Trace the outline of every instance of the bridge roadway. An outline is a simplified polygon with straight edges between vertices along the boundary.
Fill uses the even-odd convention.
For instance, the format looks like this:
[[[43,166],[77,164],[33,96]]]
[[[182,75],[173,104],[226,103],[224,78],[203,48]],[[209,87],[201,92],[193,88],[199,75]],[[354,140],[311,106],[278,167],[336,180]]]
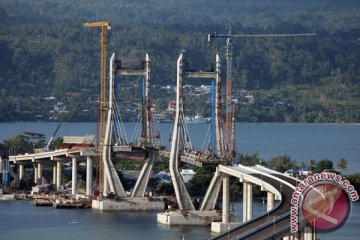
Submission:
[[[52,160],[57,157],[66,157],[69,155],[68,150],[70,149],[59,149],[61,150],[57,150],[49,152],[43,152],[39,153],[27,154],[19,155],[9,156],[9,161],[15,163],[21,161],[31,161],[48,159]],[[80,153],[80,150],[77,152]]]
[[[251,176],[255,177],[271,185],[281,193],[281,202],[275,209],[263,215],[249,221],[229,231],[212,238],[215,239],[225,239],[223,240],[232,239],[276,239],[290,234],[290,211],[292,194],[299,181],[299,180],[283,174],[264,168],[257,166],[253,169],[265,173],[266,175],[257,173],[252,173]],[[291,186],[281,183],[281,180],[290,183]],[[272,177],[265,176],[269,173]]]
[[[220,164],[224,164],[225,162],[222,158],[218,157],[214,154],[212,154],[208,152],[191,151],[189,152],[184,152],[180,154],[179,153],[180,161],[196,166],[201,167],[206,165],[207,166],[209,165],[216,166]],[[161,156],[170,157],[170,151],[166,150],[167,149],[163,149],[159,151],[159,155]]]
[[[57,149],[53,151],[35,153],[18,155],[9,156],[9,161],[12,162],[16,163],[24,161],[28,161],[45,160],[49,159],[52,160],[59,160],[62,158],[67,161],[64,157],[81,156],[98,156],[98,154],[96,151],[95,147],[75,147],[71,148]]]

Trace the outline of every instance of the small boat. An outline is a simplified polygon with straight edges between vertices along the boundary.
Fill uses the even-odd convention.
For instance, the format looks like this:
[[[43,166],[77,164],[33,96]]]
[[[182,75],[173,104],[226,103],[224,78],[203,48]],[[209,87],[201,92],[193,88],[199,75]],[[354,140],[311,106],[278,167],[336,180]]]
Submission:
[[[69,220],[69,224],[79,224],[79,222],[75,220],[71,220],[70,222]]]
[[[209,123],[211,120],[211,118],[206,118],[200,115],[196,114],[194,117],[190,117],[186,116],[185,119],[185,123],[193,123],[202,124]]]

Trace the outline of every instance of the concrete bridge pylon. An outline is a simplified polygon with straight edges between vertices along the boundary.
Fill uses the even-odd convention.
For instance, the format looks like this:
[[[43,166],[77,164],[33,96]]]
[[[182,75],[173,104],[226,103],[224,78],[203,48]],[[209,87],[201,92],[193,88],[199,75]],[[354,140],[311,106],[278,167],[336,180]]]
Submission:
[[[214,210],[216,205],[217,200],[219,195],[220,190],[222,186],[222,182],[224,177],[218,170],[218,167],[211,181],[207,191],[201,205],[199,210],[202,211],[207,211]]]
[[[179,152],[182,150],[180,145],[180,141],[182,129],[183,105],[183,72],[183,54],[180,55],[177,61],[177,86],[176,93],[177,91],[176,102],[176,112],[173,132],[171,142],[171,147],[169,164],[169,168],[177,200],[178,205],[180,210],[195,210],[194,206],[188,193],[186,189],[185,184],[183,180],[180,175],[178,167],[179,165]]]
[[[180,155],[193,150],[187,140],[186,126],[184,126],[184,98],[183,94],[184,78],[208,78],[216,80],[215,88],[216,87],[215,105],[214,103],[215,119],[211,119],[215,124],[215,129],[216,143],[214,149],[212,149],[213,153],[221,157],[223,152],[223,141],[221,125],[221,101],[220,62],[219,54],[216,55],[216,70],[212,71],[189,71],[186,66],[183,51],[180,55],[177,61],[177,76],[176,99],[176,106],[175,119],[171,142],[171,148],[169,158],[169,169],[176,196],[179,211],[169,213],[167,212],[158,214],[157,221],[160,223],[168,225],[176,225],[180,224],[187,225],[206,225],[215,220],[219,220],[222,218],[214,211],[206,211],[207,209],[211,209],[216,200],[220,187],[222,181],[217,178],[213,179],[212,183],[217,190],[215,194],[208,193],[207,197],[208,201],[201,206],[201,211],[196,211],[191,198],[187,190],[179,171],[179,167],[181,159]]]
[[[175,191],[179,209],[188,211],[195,210],[193,204],[184,184],[183,180],[180,175],[178,167],[179,165],[179,156],[187,146],[181,146],[182,139],[187,136],[183,136],[184,130],[183,131],[184,103],[183,88],[185,78],[210,78],[215,79],[216,83],[214,111],[215,111],[215,119],[213,119],[215,126],[216,145],[214,151],[220,157],[224,151],[223,136],[221,127],[221,97],[220,58],[218,54],[216,56],[216,67],[215,71],[187,71],[185,64],[184,53],[181,53],[177,61],[177,83],[176,110],[174,126],[171,143],[171,146],[169,167]]]
[[[109,90],[109,104],[107,113],[107,117],[105,131],[105,135],[103,144],[102,153],[102,157],[104,164],[105,171],[104,172],[104,196],[108,196],[109,187],[111,192],[120,197],[126,197],[126,193],[115,168],[111,160],[111,149],[110,145],[112,144],[112,131],[113,127],[114,105],[113,106],[114,99],[114,92],[115,70],[116,72],[115,65],[115,54],[112,54],[110,61],[110,67]]]
[[[104,190],[110,191],[119,197],[127,198],[127,201],[118,202],[107,199],[99,200],[93,200],[92,207],[96,209],[104,210],[108,209],[115,210],[159,210],[164,208],[164,201],[149,201],[144,198],[150,176],[157,153],[160,147],[155,145],[155,139],[152,132],[151,103],[149,95],[150,73],[150,59],[147,53],[144,63],[141,68],[135,69],[125,68],[121,65],[121,61],[115,59],[115,54],[112,54],[110,62],[109,105],[107,114],[106,131],[104,142],[103,154],[105,173],[104,186]],[[126,134],[122,125],[120,114],[117,108],[117,102],[115,98],[114,87],[115,80],[117,75],[124,76],[143,76],[145,79],[143,95],[143,108],[142,110],[143,116],[141,136],[134,144],[128,144]],[[113,164],[111,160],[111,152],[117,153],[120,152],[125,154],[137,153],[149,156],[146,161],[138,178],[130,197],[127,196]],[[111,138],[115,133],[116,141]]]
[[[148,152],[146,161],[137,180],[134,188],[131,194],[131,197],[144,197],[154,162],[158,154],[157,153],[158,149],[155,145],[152,123],[151,105],[150,96],[150,84],[151,62],[148,54],[146,54],[143,66],[139,69],[131,69],[121,66],[121,62],[115,59],[115,54],[113,54],[110,60],[110,72],[109,95],[109,101],[108,114],[106,128],[106,136],[104,144],[103,156],[105,167],[105,175],[108,176],[104,179],[104,183],[109,185],[109,187],[104,185],[104,189],[110,188],[110,191],[121,197],[126,197],[125,192],[110,159],[111,157],[111,150],[110,145],[114,144],[111,138],[115,120],[113,118],[116,105],[114,97],[114,83],[117,75],[124,76],[143,76],[144,78],[142,121],[142,129],[140,138],[136,145],[137,150]],[[137,151],[133,147],[128,145],[126,142],[122,142],[119,148],[124,147],[123,149],[129,149],[126,151]]]

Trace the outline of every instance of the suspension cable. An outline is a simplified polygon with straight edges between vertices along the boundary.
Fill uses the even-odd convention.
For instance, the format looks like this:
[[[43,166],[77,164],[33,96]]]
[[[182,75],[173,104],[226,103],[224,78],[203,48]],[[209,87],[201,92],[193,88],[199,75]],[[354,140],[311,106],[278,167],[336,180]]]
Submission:
[[[116,123],[118,129],[117,129],[119,133],[119,138],[120,142],[123,142],[124,144],[128,143],[128,139],[126,133],[121,116],[118,106],[118,104],[116,100],[114,102],[115,113],[117,117],[115,118],[117,123],[117,125]],[[125,139],[121,139],[121,135],[123,138]]]
[[[185,112],[181,111],[182,116],[181,120],[182,118],[182,122],[184,137],[182,138],[186,140],[185,141],[186,146],[189,146],[189,149],[192,150],[193,150],[193,148],[190,137],[187,125],[184,119],[185,119],[184,117],[184,113]]]
[[[153,126],[155,126],[159,134],[159,138],[156,138],[156,141],[159,141],[157,142],[159,145],[163,145],[162,136],[161,138],[160,129],[160,125],[158,121],[155,121],[157,120],[153,117],[152,118],[153,124]],[[155,116],[153,114],[152,114],[152,116]]]
[[[142,110],[142,106],[137,117],[137,122],[136,120],[135,126],[131,140],[134,144],[138,144],[140,142],[136,142],[140,140],[139,136],[141,135],[141,124]]]
[[[210,137],[209,137],[211,134],[212,126],[210,123],[209,126],[208,126],[206,134],[204,140],[202,144],[202,149],[206,149],[205,145],[206,147],[206,145],[209,146],[210,142]]]

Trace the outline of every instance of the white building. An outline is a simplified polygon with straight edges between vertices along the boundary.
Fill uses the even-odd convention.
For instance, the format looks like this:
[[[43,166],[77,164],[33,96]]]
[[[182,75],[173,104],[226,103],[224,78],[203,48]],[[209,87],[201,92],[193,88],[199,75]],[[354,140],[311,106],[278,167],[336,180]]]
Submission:
[[[182,169],[180,172],[181,175],[185,183],[188,183],[193,177],[196,173],[191,169]]]

